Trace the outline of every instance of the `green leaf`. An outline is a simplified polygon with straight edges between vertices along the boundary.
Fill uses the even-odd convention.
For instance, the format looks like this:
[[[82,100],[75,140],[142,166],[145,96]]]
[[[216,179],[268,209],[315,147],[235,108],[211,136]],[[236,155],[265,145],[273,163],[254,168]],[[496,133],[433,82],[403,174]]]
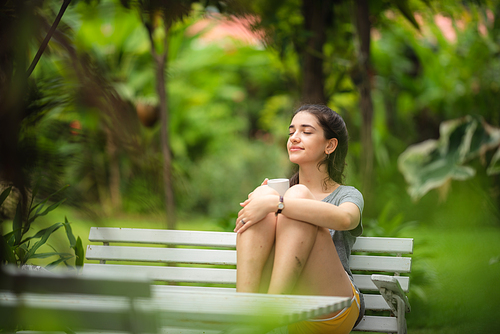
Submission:
[[[0,196],[0,206],[2,205],[5,200],[9,195],[11,191],[12,187],[9,187],[5,189]]]
[[[70,256],[62,256],[57,260],[54,261],[47,265],[47,269],[48,268],[54,267],[58,265],[62,262],[64,262],[72,258],[74,256],[70,254],[68,255]]]
[[[443,122],[440,127],[440,140],[429,140],[409,147],[398,157],[398,167],[409,185],[408,192],[413,199],[418,199],[431,190],[443,186],[451,180],[465,180],[475,176],[475,170],[465,164],[470,160],[483,156],[486,151],[500,147],[500,128],[495,128],[487,124],[480,118],[466,117]]]
[[[31,198],[30,207],[30,211],[29,211],[31,214],[31,209],[33,205],[34,199],[35,201],[36,196],[38,193],[39,186],[41,182],[41,177],[40,177],[35,184],[35,185],[32,191]]]
[[[46,210],[39,214],[38,215],[38,210],[37,212],[34,216],[30,217],[29,221],[27,222],[31,223],[37,218],[41,216],[43,216],[47,214],[55,209],[65,201],[67,199],[62,199],[62,200],[49,206]]]
[[[15,217],[14,217],[12,225],[12,229],[14,233],[14,245],[18,245],[20,243],[22,236],[22,219],[21,200],[17,205]]]
[[[11,247],[14,245],[14,233],[13,231],[4,235],[3,238],[7,244]]]
[[[6,236],[4,236],[0,238],[0,246],[5,257],[5,259],[4,259],[7,263],[16,264],[17,262],[16,255],[13,247],[11,247],[7,241],[7,240]]]
[[[50,227],[43,229],[37,232],[34,236],[28,237],[21,242],[21,244],[22,244],[32,239],[37,239],[42,237]],[[62,227],[62,224],[61,223],[57,223],[55,224],[60,224]]]
[[[47,203],[49,199],[57,194],[62,191],[69,187],[69,185],[65,185],[60,189],[50,195],[42,201],[38,203],[33,207],[30,210],[30,215],[37,207],[41,205],[41,208],[38,208],[38,209],[35,214],[35,215],[39,213],[45,204],[46,203]]]
[[[500,146],[492,158],[492,160],[491,160],[487,170],[488,175],[492,175],[499,174],[500,172]]]
[[[21,264],[25,264],[26,263],[25,258],[26,254],[28,251],[28,247],[24,244],[23,244],[13,248],[13,249],[17,257],[20,261]]]
[[[57,223],[45,229],[39,232],[39,233],[43,231],[43,233],[40,240],[33,245],[25,256],[24,261],[25,262],[29,259],[35,254],[39,247],[46,243],[47,239],[49,238],[51,234],[61,227],[62,225],[61,223]]]
[[[67,219],[67,217],[65,217],[65,221],[63,224],[64,228],[65,228],[68,239],[70,243],[70,247],[73,248],[75,247],[76,242],[74,234],[73,234],[71,226]]]
[[[45,258],[53,256],[60,256],[64,255],[65,256],[69,256],[70,258],[75,256],[69,253],[51,252],[46,252],[48,253],[43,253],[33,254],[31,257],[31,259],[38,258]]]
[[[400,11],[414,27],[418,30],[420,30],[420,27],[413,14],[413,12],[410,8],[408,0],[391,0]]]
[[[79,237],[78,237],[74,248],[75,254],[76,255],[75,264],[78,267],[82,267],[84,262],[84,250],[81,238]]]

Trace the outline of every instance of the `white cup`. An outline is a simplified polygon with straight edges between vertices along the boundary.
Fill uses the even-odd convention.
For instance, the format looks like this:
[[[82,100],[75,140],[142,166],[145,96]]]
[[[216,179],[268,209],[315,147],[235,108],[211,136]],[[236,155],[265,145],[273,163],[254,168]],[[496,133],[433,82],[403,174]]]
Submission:
[[[284,178],[281,178],[277,179],[272,179],[268,180],[267,185],[269,186],[278,192],[280,196],[284,196],[285,192],[289,189],[289,179]]]

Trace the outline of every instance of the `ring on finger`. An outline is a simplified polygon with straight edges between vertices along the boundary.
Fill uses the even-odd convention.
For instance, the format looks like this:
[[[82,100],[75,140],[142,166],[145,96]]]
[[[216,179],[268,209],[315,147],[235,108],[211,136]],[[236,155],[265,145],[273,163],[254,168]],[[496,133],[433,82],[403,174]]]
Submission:
[[[243,225],[246,223],[242,218],[240,221],[242,224]]]

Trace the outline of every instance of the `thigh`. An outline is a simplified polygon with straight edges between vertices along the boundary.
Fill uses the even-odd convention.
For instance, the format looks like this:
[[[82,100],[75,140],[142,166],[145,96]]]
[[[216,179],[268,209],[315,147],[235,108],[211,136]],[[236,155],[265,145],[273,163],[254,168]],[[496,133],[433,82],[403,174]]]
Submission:
[[[352,292],[349,278],[343,267],[330,234],[329,229],[303,222],[298,222],[304,225],[304,239],[311,238],[311,232],[314,238],[314,242],[308,258],[301,274],[294,289],[294,293],[308,295],[320,295],[343,296],[352,297]],[[291,196],[297,198],[315,199],[312,193],[305,186],[297,185],[290,188],[285,196]],[[280,225],[278,220],[276,239],[276,245],[282,242],[287,242],[287,240],[280,240],[280,233],[278,233]]]
[[[297,283],[294,291],[296,294],[313,295],[320,295],[341,296],[352,297],[352,290],[350,281],[348,276],[344,269],[336,250],[328,229],[319,227],[314,245],[301,275]]]

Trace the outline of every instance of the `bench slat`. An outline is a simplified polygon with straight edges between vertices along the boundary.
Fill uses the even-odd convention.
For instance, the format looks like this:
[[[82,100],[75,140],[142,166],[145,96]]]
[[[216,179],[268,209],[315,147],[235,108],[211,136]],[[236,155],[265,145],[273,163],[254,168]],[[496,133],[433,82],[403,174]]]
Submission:
[[[230,250],[196,249],[167,248],[147,247],[111,246],[88,245],[86,255],[87,260],[104,260],[117,261],[148,262],[171,263],[203,264],[226,265],[236,265],[236,250]]]
[[[357,237],[357,238],[352,250],[354,252],[371,252],[378,253],[413,254],[413,239],[409,238],[397,238],[375,237]]]
[[[98,242],[114,242],[127,243],[176,245],[184,245],[234,248],[236,244],[236,233],[228,232],[192,231],[171,230],[149,229],[117,228],[91,227],[89,237],[89,241]],[[358,237],[351,251],[356,252],[392,253],[412,254],[413,250],[413,239],[407,238]]]
[[[143,244],[183,245],[234,248],[236,244],[236,233],[224,232],[191,231],[173,230],[147,229],[119,228],[90,227],[89,241],[102,242],[136,243]]]
[[[199,283],[234,284],[236,281],[236,269],[204,268],[182,267],[150,266],[126,265],[100,264],[91,264],[89,263],[84,265],[84,271],[92,274],[122,276],[130,277],[131,276],[146,277],[151,280],[156,281],[180,282]]]
[[[379,290],[378,289],[372,281],[371,279],[371,275],[370,275],[353,274],[353,278],[354,282],[359,289],[363,292],[364,291],[373,291],[378,292]],[[408,292],[409,286],[409,277],[403,276],[395,276],[398,281],[399,281],[403,291]]]
[[[397,333],[397,318],[393,317],[386,317],[368,316],[364,316],[360,323],[352,330],[356,331],[360,331],[392,333]]]
[[[113,246],[106,246],[90,245],[87,247],[86,258],[89,260],[101,260],[124,261],[174,263],[203,264],[228,265],[236,265],[236,250],[189,249],[163,248],[145,247]],[[386,272],[409,272],[411,267],[411,258],[376,256],[372,256],[352,255],[350,260],[351,270],[358,270],[377,271]]]
[[[350,260],[350,266],[351,270],[377,271],[386,272],[395,272],[406,273],[410,272],[411,268],[411,258],[405,257],[397,257],[377,256],[355,255],[351,255]]]

